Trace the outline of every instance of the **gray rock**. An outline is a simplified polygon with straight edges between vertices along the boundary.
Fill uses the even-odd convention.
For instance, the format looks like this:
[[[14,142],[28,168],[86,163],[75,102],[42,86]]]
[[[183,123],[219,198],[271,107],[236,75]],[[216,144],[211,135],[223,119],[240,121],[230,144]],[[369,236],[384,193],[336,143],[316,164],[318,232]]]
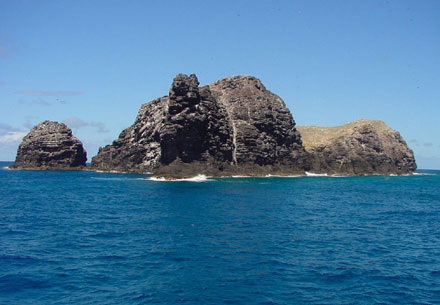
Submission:
[[[71,169],[84,167],[87,159],[86,153],[80,140],[73,136],[71,129],[62,123],[49,121],[45,121],[33,127],[27,135],[23,139],[18,148],[16,159],[14,164],[9,167],[13,168],[34,169]]]
[[[306,150],[310,153],[311,163],[310,171],[320,173],[355,175],[386,174],[405,174],[414,172],[416,169],[416,164],[413,152],[407,145],[399,133],[386,125],[383,121],[375,120],[358,120],[341,126],[333,127],[301,126],[297,127],[301,134]]]
[[[235,76],[220,80],[208,86],[220,105],[221,103],[227,111],[232,129],[234,146],[233,153],[233,161],[240,168],[240,172],[246,174],[290,174],[303,173],[308,164],[307,155],[303,148],[301,138],[295,127],[295,122],[288,108],[279,96],[267,90],[260,80],[251,76]]]
[[[164,175],[166,174],[179,176],[194,175],[196,171],[213,174],[230,165],[232,158],[232,141],[230,129],[226,117],[226,111],[219,106],[210,94],[209,90],[203,90],[199,92],[198,81],[195,75],[187,76],[179,73],[175,78],[171,87],[169,96],[163,97],[142,105],[134,124],[122,132],[117,140],[110,145],[100,149],[97,155],[92,160],[92,168],[103,170],[112,170],[130,172],[160,172]]]
[[[281,98],[267,90],[259,80],[250,76],[239,76],[226,78],[204,87],[200,87],[196,75],[178,74],[174,80],[168,96],[163,97],[142,105],[134,124],[122,132],[112,144],[100,149],[97,156],[92,159],[92,168],[102,170],[112,170],[132,172],[152,172],[156,175],[175,178],[192,176],[199,174],[222,176],[238,174],[245,175],[286,174],[303,173],[308,161],[293,119]]]

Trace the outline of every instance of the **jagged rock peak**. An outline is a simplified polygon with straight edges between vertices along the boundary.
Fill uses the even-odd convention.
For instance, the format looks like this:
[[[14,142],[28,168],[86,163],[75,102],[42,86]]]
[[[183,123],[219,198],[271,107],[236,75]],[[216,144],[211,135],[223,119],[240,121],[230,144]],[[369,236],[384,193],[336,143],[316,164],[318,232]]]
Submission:
[[[169,94],[170,99],[176,99],[178,102],[185,99],[189,101],[196,101],[199,97],[199,82],[195,74],[188,75],[182,74],[178,74],[173,80],[173,82]]]
[[[168,96],[169,100],[168,106],[170,115],[174,115],[183,111],[201,102],[199,90],[199,83],[197,78],[195,74],[188,75],[182,74],[178,74],[173,80]]]
[[[312,171],[340,174],[405,174],[414,172],[416,169],[416,164],[413,152],[398,132],[392,129],[382,121],[378,120],[373,120],[361,119],[340,126],[330,127],[308,126],[298,126],[306,150],[311,154],[312,166]]]
[[[62,123],[55,122],[46,120],[33,127],[23,139],[18,148],[15,163],[10,167],[15,168],[42,169],[68,169],[81,167],[85,165],[87,158],[86,153],[80,140],[72,134],[72,130]]]

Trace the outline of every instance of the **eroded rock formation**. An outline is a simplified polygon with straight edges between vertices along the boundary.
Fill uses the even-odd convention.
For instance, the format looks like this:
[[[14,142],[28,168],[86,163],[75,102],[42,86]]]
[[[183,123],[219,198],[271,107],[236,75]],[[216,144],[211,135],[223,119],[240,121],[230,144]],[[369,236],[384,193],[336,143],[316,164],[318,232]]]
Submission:
[[[341,126],[333,127],[303,126],[298,126],[305,148],[310,154],[311,166],[310,171],[321,173],[355,175],[380,174],[404,174],[416,171],[416,164],[413,153],[399,133],[386,125],[383,121],[375,120],[358,120]]]
[[[156,176],[175,177],[185,177],[201,174],[221,176],[234,174],[251,175],[303,173],[308,161],[307,155],[302,146],[300,137],[295,128],[295,122],[281,98],[267,90],[259,79],[249,76],[239,76],[226,78],[204,87],[200,87],[196,75],[178,74],[174,80],[168,96],[163,97],[142,105],[134,124],[122,132],[112,144],[100,149],[97,156],[92,159],[92,168],[102,170],[115,170],[133,172],[153,172]]]
[[[71,129],[62,123],[49,121],[45,121],[35,126],[34,126],[24,138],[18,148],[16,159],[14,164],[9,167],[13,168],[34,169],[71,169],[84,167],[87,159],[86,153],[80,140],[73,136]]]

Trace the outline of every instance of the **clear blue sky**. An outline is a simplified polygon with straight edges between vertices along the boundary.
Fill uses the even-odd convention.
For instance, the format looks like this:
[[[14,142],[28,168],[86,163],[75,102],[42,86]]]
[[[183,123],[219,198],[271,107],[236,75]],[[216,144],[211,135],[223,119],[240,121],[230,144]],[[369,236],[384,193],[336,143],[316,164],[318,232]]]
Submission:
[[[201,0],[85,1],[1,0],[0,6],[0,160],[13,160],[22,135],[32,126],[46,119],[66,122],[84,143],[90,160],[96,153],[98,147],[111,143],[124,128],[132,124],[142,103],[167,94],[173,77],[178,73],[196,73],[202,85],[232,75],[253,75],[261,79],[268,89],[281,96],[289,107],[298,125],[335,126],[360,118],[380,119],[401,133],[415,152],[419,168],[440,168],[440,1],[371,0],[321,1],[264,1],[254,0],[217,1]]]

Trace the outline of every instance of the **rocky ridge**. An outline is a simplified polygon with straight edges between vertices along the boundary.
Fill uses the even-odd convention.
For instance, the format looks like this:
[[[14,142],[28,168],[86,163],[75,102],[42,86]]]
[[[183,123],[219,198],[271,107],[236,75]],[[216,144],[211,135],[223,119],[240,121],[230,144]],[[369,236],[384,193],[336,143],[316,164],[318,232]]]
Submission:
[[[80,140],[73,136],[72,131],[65,124],[51,121],[45,121],[33,127],[27,135],[23,139],[18,148],[15,163],[10,166],[11,168],[32,169],[72,169],[85,167],[87,158],[86,153]]]
[[[305,148],[310,154],[311,165],[310,170],[316,173],[340,174],[349,175],[394,174],[406,174],[416,171],[416,164],[413,152],[408,146],[399,133],[388,126],[382,121],[361,119],[341,126],[331,127],[307,126],[298,126]]]

